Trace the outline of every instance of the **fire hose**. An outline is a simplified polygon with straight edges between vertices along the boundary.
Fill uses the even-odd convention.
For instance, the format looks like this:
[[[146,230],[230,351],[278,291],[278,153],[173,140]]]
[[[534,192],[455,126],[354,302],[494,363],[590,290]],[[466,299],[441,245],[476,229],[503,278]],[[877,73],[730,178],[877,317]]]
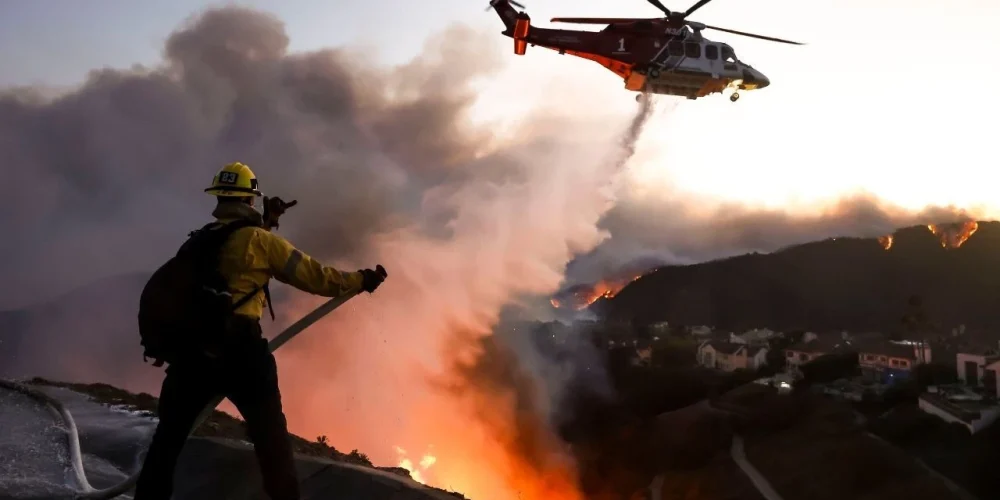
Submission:
[[[83,490],[74,496],[79,500],[105,500],[112,499],[127,492],[133,488],[138,478],[141,467],[135,467],[135,471],[124,481],[111,487],[100,489],[94,488],[87,478],[84,470],[78,430],[71,414],[59,400],[27,385],[12,381],[0,379],[0,387],[22,394],[43,404],[58,413],[65,426],[70,454],[70,464],[74,478]],[[329,300],[284,330],[268,342],[268,349],[273,352],[310,326],[361,292],[357,292]],[[223,400],[225,396],[220,396],[207,406],[197,419],[189,434],[206,420]],[[138,464],[142,463],[146,450],[142,450],[136,458]],[[388,275],[382,266],[378,266],[377,270],[384,278]]]

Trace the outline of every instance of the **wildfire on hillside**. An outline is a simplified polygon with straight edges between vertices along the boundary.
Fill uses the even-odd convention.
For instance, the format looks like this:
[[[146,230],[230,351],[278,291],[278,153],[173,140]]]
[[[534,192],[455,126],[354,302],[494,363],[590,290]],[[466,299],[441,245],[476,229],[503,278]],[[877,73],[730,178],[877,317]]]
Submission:
[[[937,237],[944,248],[958,248],[970,238],[978,229],[978,223],[974,220],[961,223],[943,224],[930,224],[926,227]]]
[[[881,246],[886,250],[892,249],[894,238],[892,234],[878,237],[878,241]]]
[[[549,300],[554,308],[568,307],[578,311],[586,308],[601,298],[611,299],[627,285],[643,276],[641,273],[622,279],[605,279],[591,285],[577,285],[562,292]]]

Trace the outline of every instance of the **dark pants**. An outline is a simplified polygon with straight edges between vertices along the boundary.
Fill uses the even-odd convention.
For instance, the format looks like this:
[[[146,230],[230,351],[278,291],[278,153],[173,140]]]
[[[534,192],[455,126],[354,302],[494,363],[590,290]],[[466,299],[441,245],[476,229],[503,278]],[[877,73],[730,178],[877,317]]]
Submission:
[[[253,443],[263,479],[264,490],[272,500],[299,500],[299,487],[279,391],[275,359],[268,350],[266,340],[262,338],[259,323],[249,318],[242,317],[231,326],[222,356],[216,359],[198,358],[175,362],[167,368],[158,404],[159,422],[146,456],[135,490],[134,500],[167,500],[171,497],[176,463],[193,424],[206,405],[219,396],[225,396],[236,406],[246,423],[248,436]]]

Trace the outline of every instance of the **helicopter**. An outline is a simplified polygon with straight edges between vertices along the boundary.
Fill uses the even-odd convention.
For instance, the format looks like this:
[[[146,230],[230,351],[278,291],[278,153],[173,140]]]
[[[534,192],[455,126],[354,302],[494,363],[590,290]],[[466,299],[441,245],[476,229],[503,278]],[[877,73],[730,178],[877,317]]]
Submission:
[[[735,103],[740,97],[739,91],[765,88],[771,83],[764,74],[738,58],[730,45],[712,41],[702,36],[701,31],[708,29],[787,44],[805,45],[798,42],[703,24],[687,20],[688,16],[712,0],[700,0],[685,11],[671,11],[658,0],[646,0],[665,14],[663,18],[589,18],[555,17],[550,22],[582,24],[607,24],[600,32],[542,28],[533,26],[524,6],[514,0],[491,0],[489,4],[498,14],[506,28],[501,34],[514,39],[514,54],[525,55],[528,45],[546,48],[597,62],[622,78],[626,89],[640,94],[635,97],[638,102],[647,94],[674,95],[694,99],[731,90],[730,100]]]

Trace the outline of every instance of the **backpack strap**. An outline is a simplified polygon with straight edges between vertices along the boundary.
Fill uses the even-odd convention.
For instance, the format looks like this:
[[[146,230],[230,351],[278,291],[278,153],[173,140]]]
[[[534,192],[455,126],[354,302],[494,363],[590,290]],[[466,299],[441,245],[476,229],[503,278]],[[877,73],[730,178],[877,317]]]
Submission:
[[[268,284],[264,284],[263,286],[257,287],[234,304],[231,311],[234,311],[245,304],[262,290],[264,292],[268,310],[273,322],[276,318],[274,313]]]
[[[203,229],[208,229],[215,225],[218,227],[217,231],[224,231],[219,235],[223,243],[237,230],[248,227],[263,227],[252,221],[246,219],[242,219],[229,223],[212,222]],[[272,304],[268,283],[266,281],[265,284],[254,289],[243,297],[233,305],[232,311],[237,310],[263,290],[268,310],[273,322],[275,319],[275,315]]]
[[[268,310],[273,322],[275,319],[275,315],[272,304],[271,299],[268,283],[265,283],[262,288],[264,292]]]

